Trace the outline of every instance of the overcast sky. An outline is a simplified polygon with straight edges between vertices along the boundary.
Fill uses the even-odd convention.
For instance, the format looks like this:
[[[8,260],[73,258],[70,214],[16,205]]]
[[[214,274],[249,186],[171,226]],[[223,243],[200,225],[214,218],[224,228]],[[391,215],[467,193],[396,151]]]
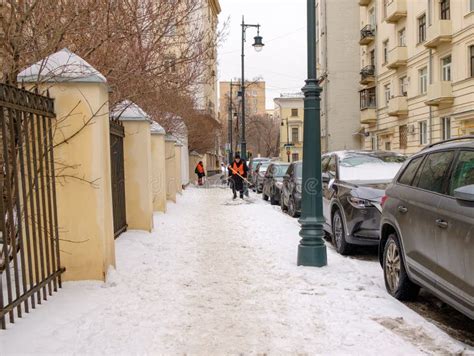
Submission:
[[[241,27],[242,15],[245,15],[245,23],[261,25],[260,34],[266,47],[259,54],[252,48],[253,38],[256,34],[256,29],[251,28],[247,30],[247,39],[245,51],[246,56],[245,63],[245,79],[251,79],[260,75],[266,82],[267,90],[266,96],[267,108],[273,108],[273,99],[283,92],[293,92],[300,91],[306,78],[306,0],[220,0],[222,11],[219,18],[220,26],[228,19],[228,34],[225,42],[219,49],[219,82],[241,77]]]

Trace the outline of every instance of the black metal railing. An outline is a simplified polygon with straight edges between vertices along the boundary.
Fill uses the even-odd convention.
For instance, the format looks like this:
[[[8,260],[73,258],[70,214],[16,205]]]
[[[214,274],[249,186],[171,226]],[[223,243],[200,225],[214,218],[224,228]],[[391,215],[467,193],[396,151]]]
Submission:
[[[367,65],[360,71],[361,78],[361,82],[362,81],[368,80],[367,79],[375,76],[375,66],[373,65]]]
[[[367,24],[367,25],[363,27],[360,31],[360,39],[361,41],[367,38],[371,38],[375,36],[376,32],[375,26],[371,24]]]
[[[5,329],[7,316],[11,324],[17,317],[22,317],[23,311],[27,313],[33,309],[61,286],[61,273],[65,271],[60,264],[60,259],[53,145],[54,102],[51,98],[5,84],[0,84],[0,190],[2,194],[0,202],[0,328]]]
[[[112,202],[113,206],[113,213],[114,235],[116,238],[127,229],[125,193],[124,153],[123,140],[125,136],[125,133],[123,125],[120,121],[110,118],[110,143],[111,165]]]

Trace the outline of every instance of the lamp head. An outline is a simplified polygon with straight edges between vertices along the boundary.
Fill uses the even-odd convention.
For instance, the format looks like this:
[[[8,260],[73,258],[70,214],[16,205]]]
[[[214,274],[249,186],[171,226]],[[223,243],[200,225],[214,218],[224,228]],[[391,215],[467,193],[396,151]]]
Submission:
[[[253,46],[254,48],[257,52],[261,52],[264,46],[263,41],[263,40],[262,36],[258,35],[254,37],[254,42]]]

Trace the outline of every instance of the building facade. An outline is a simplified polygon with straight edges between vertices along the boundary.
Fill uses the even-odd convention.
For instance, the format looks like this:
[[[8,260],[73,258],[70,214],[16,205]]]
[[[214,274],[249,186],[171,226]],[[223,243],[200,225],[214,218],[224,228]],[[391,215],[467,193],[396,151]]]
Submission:
[[[360,126],[358,97],[353,93],[358,90],[359,84],[360,60],[353,54],[359,51],[359,6],[355,0],[317,0],[316,7],[317,31],[318,75],[320,79],[320,84],[323,90],[321,94],[321,132],[322,152],[346,149],[360,149],[362,141],[359,131]]]
[[[303,158],[303,134],[304,112],[304,97],[302,93],[296,93],[292,94],[281,94],[279,98],[274,98],[275,108],[275,118],[280,120],[280,160],[287,162],[292,162],[300,160]]]
[[[246,116],[259,115],[266,115],[266,110],[265,104],[266,100],[266,85],[265,81],[255,81],[251,82],[246,82]],[[219,114],[222,124],[228,118],[230,90],[231,90],[231,81],[221,81],[219,84]],[[240,89],[240,79],[235,79],[232,83],[232,101],[233,111],[236,112],[239,110],[240,100],[238,96]]]
[[[428,144],[442,140],[474,133],[474,92],[472,88],[474,84],[474,1],[468,0],[359,0],[360,10],[360,51],[361,55],[360,104],[361,133],[365,136],[364,147],[368,149],[378,149],[393,150],[408,154],[415,153]]]

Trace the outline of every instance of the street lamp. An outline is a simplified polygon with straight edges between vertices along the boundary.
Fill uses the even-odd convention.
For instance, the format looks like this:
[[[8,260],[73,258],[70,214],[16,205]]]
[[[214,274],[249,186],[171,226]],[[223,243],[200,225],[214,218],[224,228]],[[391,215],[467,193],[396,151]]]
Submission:
[[[263,39],[259,34],[260,25],[245,24],[244,17],[242,17],[242,43],[241,64],[242,68],[241,83],[241,88],[240,92],[242,103],[241,116],[242,114],[241,127],[240,149],[242,158],[245,162],[247,158],[247,152],[245,132],[245,76],[244,78],[245,70],[244,64],[245,54],[246,30],[252,27],[257,29],[257,36],[254,37],[254,44],[252,45],[257,52],[259,52],[264,48]]]
[[[287,159],[289,163],[290,161],[290,155],[288,153],[290,148],[289,135],[289,129],[288,118],[284,118],[286,119],[282,119],[281,126],[285,126],[283,121],[286,121],[287,135],[287,142],[286,149]]]
[[[300,220],[301,229],[299,234],[302,238],[298,247],[297,265],[321,267],[327,265],[327,253],[324,241],[324,232],[323,227],[324,221],[322,195],[321,148],[320,139],[314,140],[315,136],[320,138],[320,97],[321,89],[317,80],[316,65],[316,13],[315,0],[307,0],[307,15],[308,77],[306,84],[302,90],[305,96],[304,103],[304,128],[303,161],[302,202],[302,211]]]
[[[233,158],[233,132],[232,134],[233,128],[233,118],[236,119],[237,117],[237,113],[233,112],[234,107],[233,102],[233,87],[237,86],[237,87],[241,86],[237,83],[233,83],[232,79],[230,82],[229,100],[228,113],[228,148],[229,146],[228,158],[229,164],[232,162]]]

